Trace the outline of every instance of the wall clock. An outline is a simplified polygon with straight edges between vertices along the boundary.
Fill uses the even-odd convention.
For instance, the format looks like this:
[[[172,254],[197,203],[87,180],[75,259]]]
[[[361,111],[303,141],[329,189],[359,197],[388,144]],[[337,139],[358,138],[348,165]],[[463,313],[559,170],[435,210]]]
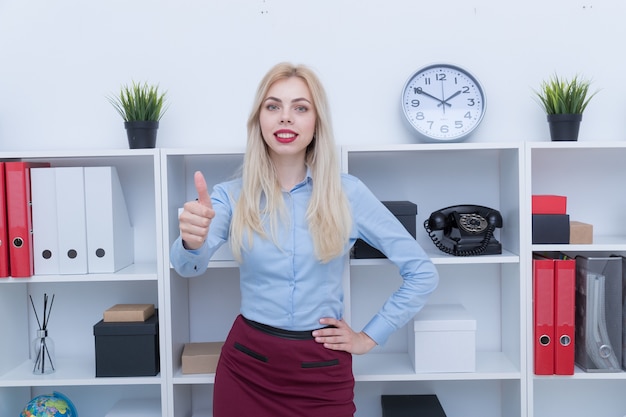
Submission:
[[[410,125],[421,137],[431,141],[444,141],[451,142],[463,140],[478,127],[484,116],[486,105],[484,90],[476,78],[466,70],[458,66],[447,64],[434,64],[422,68],[413,73],[406,82],[402,91],[402,108],[406,119]]]

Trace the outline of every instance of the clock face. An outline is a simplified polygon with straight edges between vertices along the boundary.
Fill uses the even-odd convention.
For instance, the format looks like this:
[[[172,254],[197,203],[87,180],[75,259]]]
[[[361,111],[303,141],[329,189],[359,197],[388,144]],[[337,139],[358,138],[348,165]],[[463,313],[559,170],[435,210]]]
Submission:
[[[431,140],[442,141],[457,141],[465,138],[478,126],[482,119],[485,111],[485,96],[482,88],[477,79],[464,69],[453,65],[443,64],[434,64],[421,69],[414,73],[405,84],[402,93],[402,106],[405,117],[412,127],[420,134]]]

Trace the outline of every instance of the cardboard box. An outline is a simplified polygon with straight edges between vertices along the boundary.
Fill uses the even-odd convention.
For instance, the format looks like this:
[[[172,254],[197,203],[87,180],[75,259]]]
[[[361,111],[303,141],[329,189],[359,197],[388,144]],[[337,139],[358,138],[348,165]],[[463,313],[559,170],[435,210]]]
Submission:
[[[182,355],[182,374],[215,373],[222,347],[225,342],[197,342],[195,343],[189,343],[185,344]]]
[[[570,221],[570,244],[593,244],[593,225],[577,221]]]
[[[437,373],[442,372],[475,372],[476,344],[475,340],[476,322],[461,304],[427,304],[416,316],[412,323],[408,327],[408,351],[416,373],[427,372]]]
[[[116,304],[105,311],[103,315],[103,322],[142,322],[154,315],[155,307],[153,304]]]
[[[532,195],[532,214],[567,214],[567,197],[558,195]]]
[[[96,377],[154,376],[158,374],[160,366],[159,343],[158,312],[144,322],[106,322],[102,320],[95,325],[93,331],[95,338],[96,368]]]
[[[410,234],[415,238],[416,236],[416,225],[417,205],[409,201],[382,201],[389,211],[396,216]],[[353,257],[357,259],[382,258],[387,258],[384,254],[361,239],[357,239],[353,248]]]
[[[565,214],[532,214],[532,244],[569,244],[570,240],[570,226],[569,215]]]
[[[125,399],[119,400],[109,412],[104,417],[162,417],[161,408],[161,402],[159,398],[139,398],[137,399]]]

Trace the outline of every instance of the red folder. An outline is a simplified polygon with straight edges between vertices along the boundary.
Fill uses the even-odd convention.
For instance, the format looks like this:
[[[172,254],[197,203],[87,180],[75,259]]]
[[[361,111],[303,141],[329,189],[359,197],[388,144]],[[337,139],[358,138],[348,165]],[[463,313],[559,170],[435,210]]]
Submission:
[[[5,185],[7,205],[7,216],[10,272],[12,277],[17,278],[30,277],[34,274],[33,267],[32,215],[31,208],[30,179],[30,168],[37,166],[49,166],[49,163],[39,163],[16,161],[5,162]]]
[[[554,301],[554,261],[551,259],[533,259],[533,315],[534,347],[534,371],[536,375],[550,375],[554,374]]]
[[[555,352],[554,373],[560,375],[574,375],[575,351],[574,345],[575,335],[575,293],[576,267],[574,259],[556,259],[554,262],[555,314],[554,318],[555,328],[555,341],[554,348]]]
[[[4,162],[0,162],[0,278],[4,278],[8,277],[10,272],[9,267],[8,233],[7,227],[6,206],[5,177],[5,169]]]

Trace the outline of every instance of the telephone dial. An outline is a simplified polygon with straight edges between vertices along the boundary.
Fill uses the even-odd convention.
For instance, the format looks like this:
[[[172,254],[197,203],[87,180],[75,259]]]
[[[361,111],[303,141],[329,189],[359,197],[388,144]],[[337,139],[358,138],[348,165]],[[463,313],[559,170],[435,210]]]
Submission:
[[[501,228],[503,224],[502,215],[496,210],[485,206],[469,205],[458,205],[441,209],[432,213],[424,223],[424,227],[436,247],[445,253],[457,256],[492,255],[502,253],[501,244],[493,236],[495,228]],[[435,231],[443,231],[443,236],[441,240],[436,236]]]

